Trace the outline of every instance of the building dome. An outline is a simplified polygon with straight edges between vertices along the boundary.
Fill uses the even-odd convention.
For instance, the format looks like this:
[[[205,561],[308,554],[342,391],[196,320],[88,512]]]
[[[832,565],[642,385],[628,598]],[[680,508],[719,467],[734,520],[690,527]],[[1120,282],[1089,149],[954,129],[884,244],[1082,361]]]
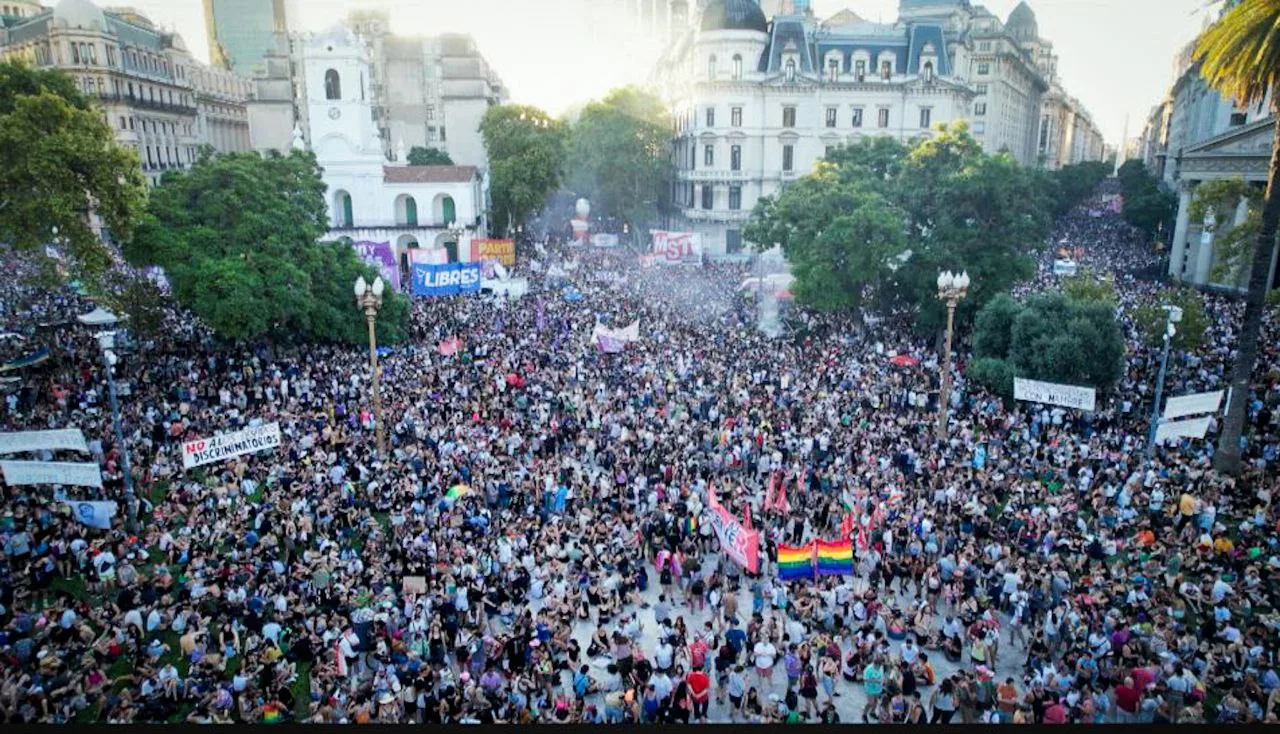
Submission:
[[[703,12],[701,30],[705,32],[727,30],[744,30],[768,33],[768,25],[764,13],[754,0],[711,0]]]
[[[1034,40],[1038,38],[1038,25],[1034,12],[1024,0],[1017,5],[1011,12],[1005,25],[1008,33],[1016,39],[1021,41]]]
[[[62,21],[68,27],[77,28],[106,30],[107,26],[106,19],[101,9],[88,0],[61,0],[54,9],[53,16],[56,21]]]

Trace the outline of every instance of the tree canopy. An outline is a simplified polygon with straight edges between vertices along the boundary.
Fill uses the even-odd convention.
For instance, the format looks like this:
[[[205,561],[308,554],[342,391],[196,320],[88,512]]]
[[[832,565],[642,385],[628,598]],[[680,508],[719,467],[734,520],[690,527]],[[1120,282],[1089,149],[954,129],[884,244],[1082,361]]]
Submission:
[[[1211,277],[1214,281],[1243,287],[1247,286],[1248,266],[1251,260],[1261,221],[1262,191],[1239,178],[1204,181],[1196,186],[1188,214],[1190,222],[1201,223],[1207,218],[1212,221],[1214,231],[1213,252],[1214,259],[1211,269]],[[1245,206],[1245,218],[1238,225],[1235,221],[1237,208],[1243,199]]]
[[[582,111],[573,128],[569,152],[567,184],[573,191],[591,200],[593,213],[616,217],[631,224],[633,231],[639,231],[667,208],[669,196],[669,150],[671,126],[666,105],[654,94],[633,86],[613,90],[601,100],[589,103]]]
[[[864,294],[872,295],[879,306],[914,310],[916,325],[925,330],[940,327],[946,314],[936,295],[936,276],[941,270],[968,271],[972,282],[968,298],[961,302],[962,318],[1035,271],[1030,253],[1042,243],[1052,223],[1054,185],[1046,172],[1019,166],[1009,155],[986,155],[962,122],[939,128],[932,137],[906,146],[889,137],[874,137],[834,150],[814,173],[799,179],[777,196],[761,198],[743,235],[762,249],[780,243],[791,260],[797,251],[812,265],[797,269],[796,298],[828,309],[862,306]],[[832,273],[842,273],[842,282],[858,288],[831,289]]]
[[[1007,398],[1012,396],[1014,376],[1063,384],[1083,385],[1105,390],[1115,384],[1123,373],[1124,339],[1113,305],[1104,301],[1078,300],[1059,293],[1036,295],[1020,304],[1006,294],[995,297],[977,315],[974,334],[974,361],[967,372],[968,376],[994,393]]]
[[[1056,188],[1052,195],[1055,202],[1054,213],[1059,216],[1064,215],[1095,192],[1098,186],[1112,171],[1112,163],[1091,161],[1068,165],[1052,172],[1049,179]]]
[[[450,156],[445,152],[433,147],[413,146],[406,156],[406,162],[410,165],[418,166],[437,165],[455,165]]]
[[[76,88],[73,78],[60,71],[35,70],[20,62],[0,62],[0,188],[4,193],[0,211],[0,241],[28,250],[55,243],[68,256],[71,273],[89,283],[101,275],[111,263],[111,255],[91,227],[91,214],[100,217],[106,230],[119,242],[129,239],[146,194],[136,152],[118,145],[104,116]]]
[[[1162,225],[1167,224],[1174,214],[1177,203],[1173,195],[1160,190],[1157,181],[1145,168],[1140,160],[1129,160],[1121,166],[1117,173],[1124,202],[1123,216],[1126,221],[1149,237],[1155,235]]]
[[[496,232],[507,233],[543,206],[548,196],[558,188],[561,182],[568,132],[566,124],[552,118],[538,108],[520,105],[502,105],[488,108],[480,125],[490,165],[491,218]]]
[[[1165,290],[1155,301],[1141,305],[1133,313],[1133,317],[1146,342],[1153,347],[1162,345],[1166,322],[1166,315],[1162,305],[1174,305],[1182,309],[1182,320],[1176,324],[1176,332],[1172,346],[1180,350],[1192,350],[1197,349],[1204,344],[1205,334],[1209,325],[1209,318],[1204,307],[1203,300],[1199,293],[1191,288],[1178,287]]]
[[[124,246],[125,257],[134,265],[159,265],[165,269],[177,300],[207,322],[219,335],[231,339],[273,338],[360,342],[366,338],[364,318],[354,305],[350,288],[359,275],[371,280],[376,274],[346,242],[318,242],[328,228],[320,170],[312,153],[295,151],[288,156],[241,153],[214,157],[207,152],[189,171],[167,172],[153,191],[135,236]],[[407,323],[408,303],[405,297],[387,290],[379,320],[379,341],[390,343],[400,339]]]

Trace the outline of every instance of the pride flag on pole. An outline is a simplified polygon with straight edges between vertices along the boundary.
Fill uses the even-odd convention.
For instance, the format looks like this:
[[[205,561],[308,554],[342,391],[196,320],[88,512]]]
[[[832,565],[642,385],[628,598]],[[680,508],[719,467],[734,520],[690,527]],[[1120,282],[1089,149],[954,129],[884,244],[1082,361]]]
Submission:
[[[843,541],[831,542],[819,540],[815,541],[817,549],[817,575],[834,575],[853,574],[853,559],[852,542],[847,536]]]
[[[815,543],[812,541],[800,547],[794,547],[781,544],[778,545],[778,577],[783,580],[813,579],[815,575],[813,563],[815,550]]]

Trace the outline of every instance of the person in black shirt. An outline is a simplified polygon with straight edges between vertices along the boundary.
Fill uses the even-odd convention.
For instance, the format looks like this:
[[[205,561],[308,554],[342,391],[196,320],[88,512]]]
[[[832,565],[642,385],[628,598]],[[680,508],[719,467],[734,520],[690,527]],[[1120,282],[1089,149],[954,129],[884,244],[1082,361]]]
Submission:
[[[832,703],[828,702],[821,713],[820,719],[823,724],[836,724],[840,723],[840,717],[835,707]]]

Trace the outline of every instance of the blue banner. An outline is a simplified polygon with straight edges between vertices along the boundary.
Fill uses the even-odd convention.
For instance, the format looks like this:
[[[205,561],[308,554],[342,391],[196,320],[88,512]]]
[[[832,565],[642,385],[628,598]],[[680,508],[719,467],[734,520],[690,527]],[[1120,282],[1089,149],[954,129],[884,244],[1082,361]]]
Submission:
[[[461,293],[479,292],[481,285],[481,267],[479,263],[452,263],[440,265],[434,265],[414,262],[412,270],[412,293],[416,296],[434,297],[455,295]]]

